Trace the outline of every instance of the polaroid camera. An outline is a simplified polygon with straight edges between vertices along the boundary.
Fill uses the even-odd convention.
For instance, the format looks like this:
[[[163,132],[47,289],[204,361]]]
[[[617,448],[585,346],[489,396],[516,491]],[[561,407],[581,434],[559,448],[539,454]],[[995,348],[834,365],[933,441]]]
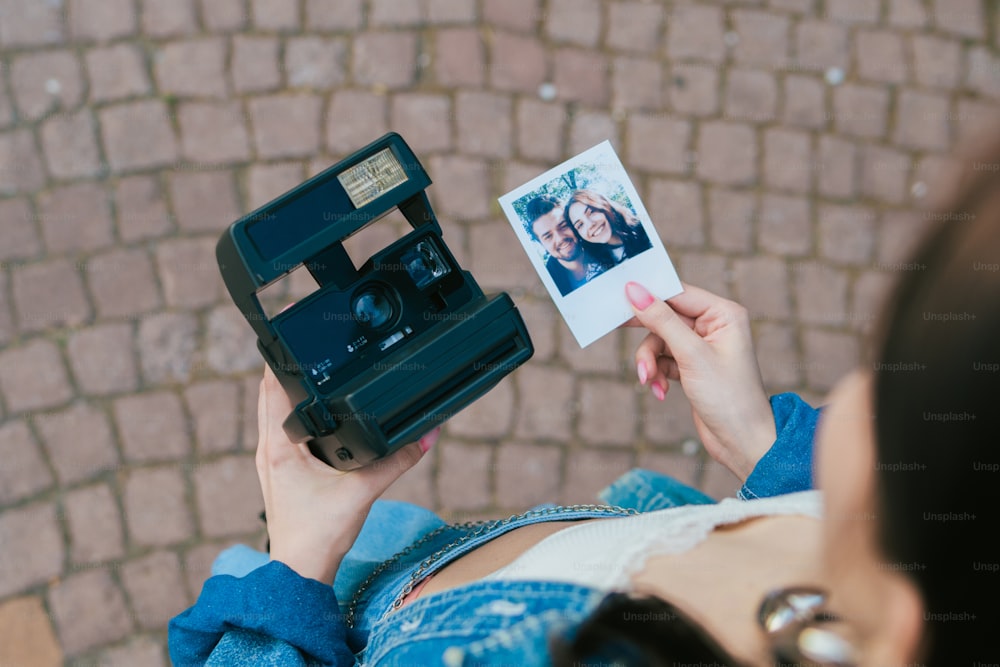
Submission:
[[[312,455],[341,470],[362,467],[413,441],[489,391],[496,383],[533,355],[533,347],[520,314],[507,293],[485,296],[471,275],[460,268],[442,237],[442,232],[424,191],[432,182],[400,135],[392,132],[232,224],[217,243],[217,258],[228,292],[258,336],[258,348],[296,406],[283,425],[293,442],[307,441]],[[356,267],[343,247],[343,240],[398,207],[413,230]],[[257,293],[302,265],[315,277],[319,290],[269,319]]]

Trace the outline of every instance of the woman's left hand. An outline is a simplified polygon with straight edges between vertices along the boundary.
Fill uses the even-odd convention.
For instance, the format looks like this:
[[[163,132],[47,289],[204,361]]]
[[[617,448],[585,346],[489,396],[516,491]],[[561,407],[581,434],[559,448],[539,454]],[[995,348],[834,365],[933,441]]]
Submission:
[[[390,455],[361,469],[348,472],[336,470],[313,457],[305,443],[292,443],[281,425],[293,409],[290,400],[270,368],[265,368],[258,405],[259,442],[256,454],[256,465],[264,499],[272,560],[280,561],[303,576],[331,584],[342,559],[356,539],[373,503],[398,477],[417,463],[438,438],[439,429],[433,430],[418,442],[407,445]]]

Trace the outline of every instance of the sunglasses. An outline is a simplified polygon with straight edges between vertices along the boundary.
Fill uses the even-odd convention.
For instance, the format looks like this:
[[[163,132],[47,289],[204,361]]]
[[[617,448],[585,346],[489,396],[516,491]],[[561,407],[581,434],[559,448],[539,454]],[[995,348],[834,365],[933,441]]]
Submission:
[[[767,637],[778,667],[794,666],[799,667],[854,667],[859,662],[853,642],[849,641],[850,632],[840,618],[824,610],[828,595],[822,589],[810,587],[791,587],[773,591],[767,595],[761,604],[758,613],[758,620]]]

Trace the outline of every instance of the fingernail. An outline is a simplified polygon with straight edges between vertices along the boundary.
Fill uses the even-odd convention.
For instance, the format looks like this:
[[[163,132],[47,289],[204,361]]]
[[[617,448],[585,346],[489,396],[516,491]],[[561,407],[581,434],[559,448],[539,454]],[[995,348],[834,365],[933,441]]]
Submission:
[[[660,401],[665,401],[665,392],[663,388],[659,384],[654,382],[652,385],[652,391],[655,397]]]
[[[419,446],[422,452],[425,453],[438,441],[440,434],[440,428],[436,428],[423,436],[418,442]]]
[[[638,364],[638,377],[641,385],[645,385],[648,378],[647,368],[646,370],[645,362],[641,361]]]
[[[645,288],[641,285],[635,282],[628,282],[626,285],[626,293],[629,300],[633,306],[640,310],[644,310],[652,304],[654,300],[653,295]]]

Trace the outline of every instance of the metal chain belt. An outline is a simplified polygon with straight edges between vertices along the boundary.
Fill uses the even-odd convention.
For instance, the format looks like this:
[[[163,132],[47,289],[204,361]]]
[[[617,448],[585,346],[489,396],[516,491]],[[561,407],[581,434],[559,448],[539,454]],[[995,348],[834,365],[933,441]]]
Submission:
[[[606,511],[610,514],[632,515],[640,513],[634,509],[605,505],[581,504],[532,510],[503,519],[481,520],[450,524],[435,529],[379,565],[361,584],[349,605],[345,620],[347,627],[354,628],[356,609],[363,594],[380,574],[404,557],[447,530],[458,529],[472,530],[442,547],[421,562],[391,606],[393,610],[398,609],[407,595],[411,592],[427,570],[453,548],[463,544],[493,529],[522,519],[556,515],[580,511]]]

